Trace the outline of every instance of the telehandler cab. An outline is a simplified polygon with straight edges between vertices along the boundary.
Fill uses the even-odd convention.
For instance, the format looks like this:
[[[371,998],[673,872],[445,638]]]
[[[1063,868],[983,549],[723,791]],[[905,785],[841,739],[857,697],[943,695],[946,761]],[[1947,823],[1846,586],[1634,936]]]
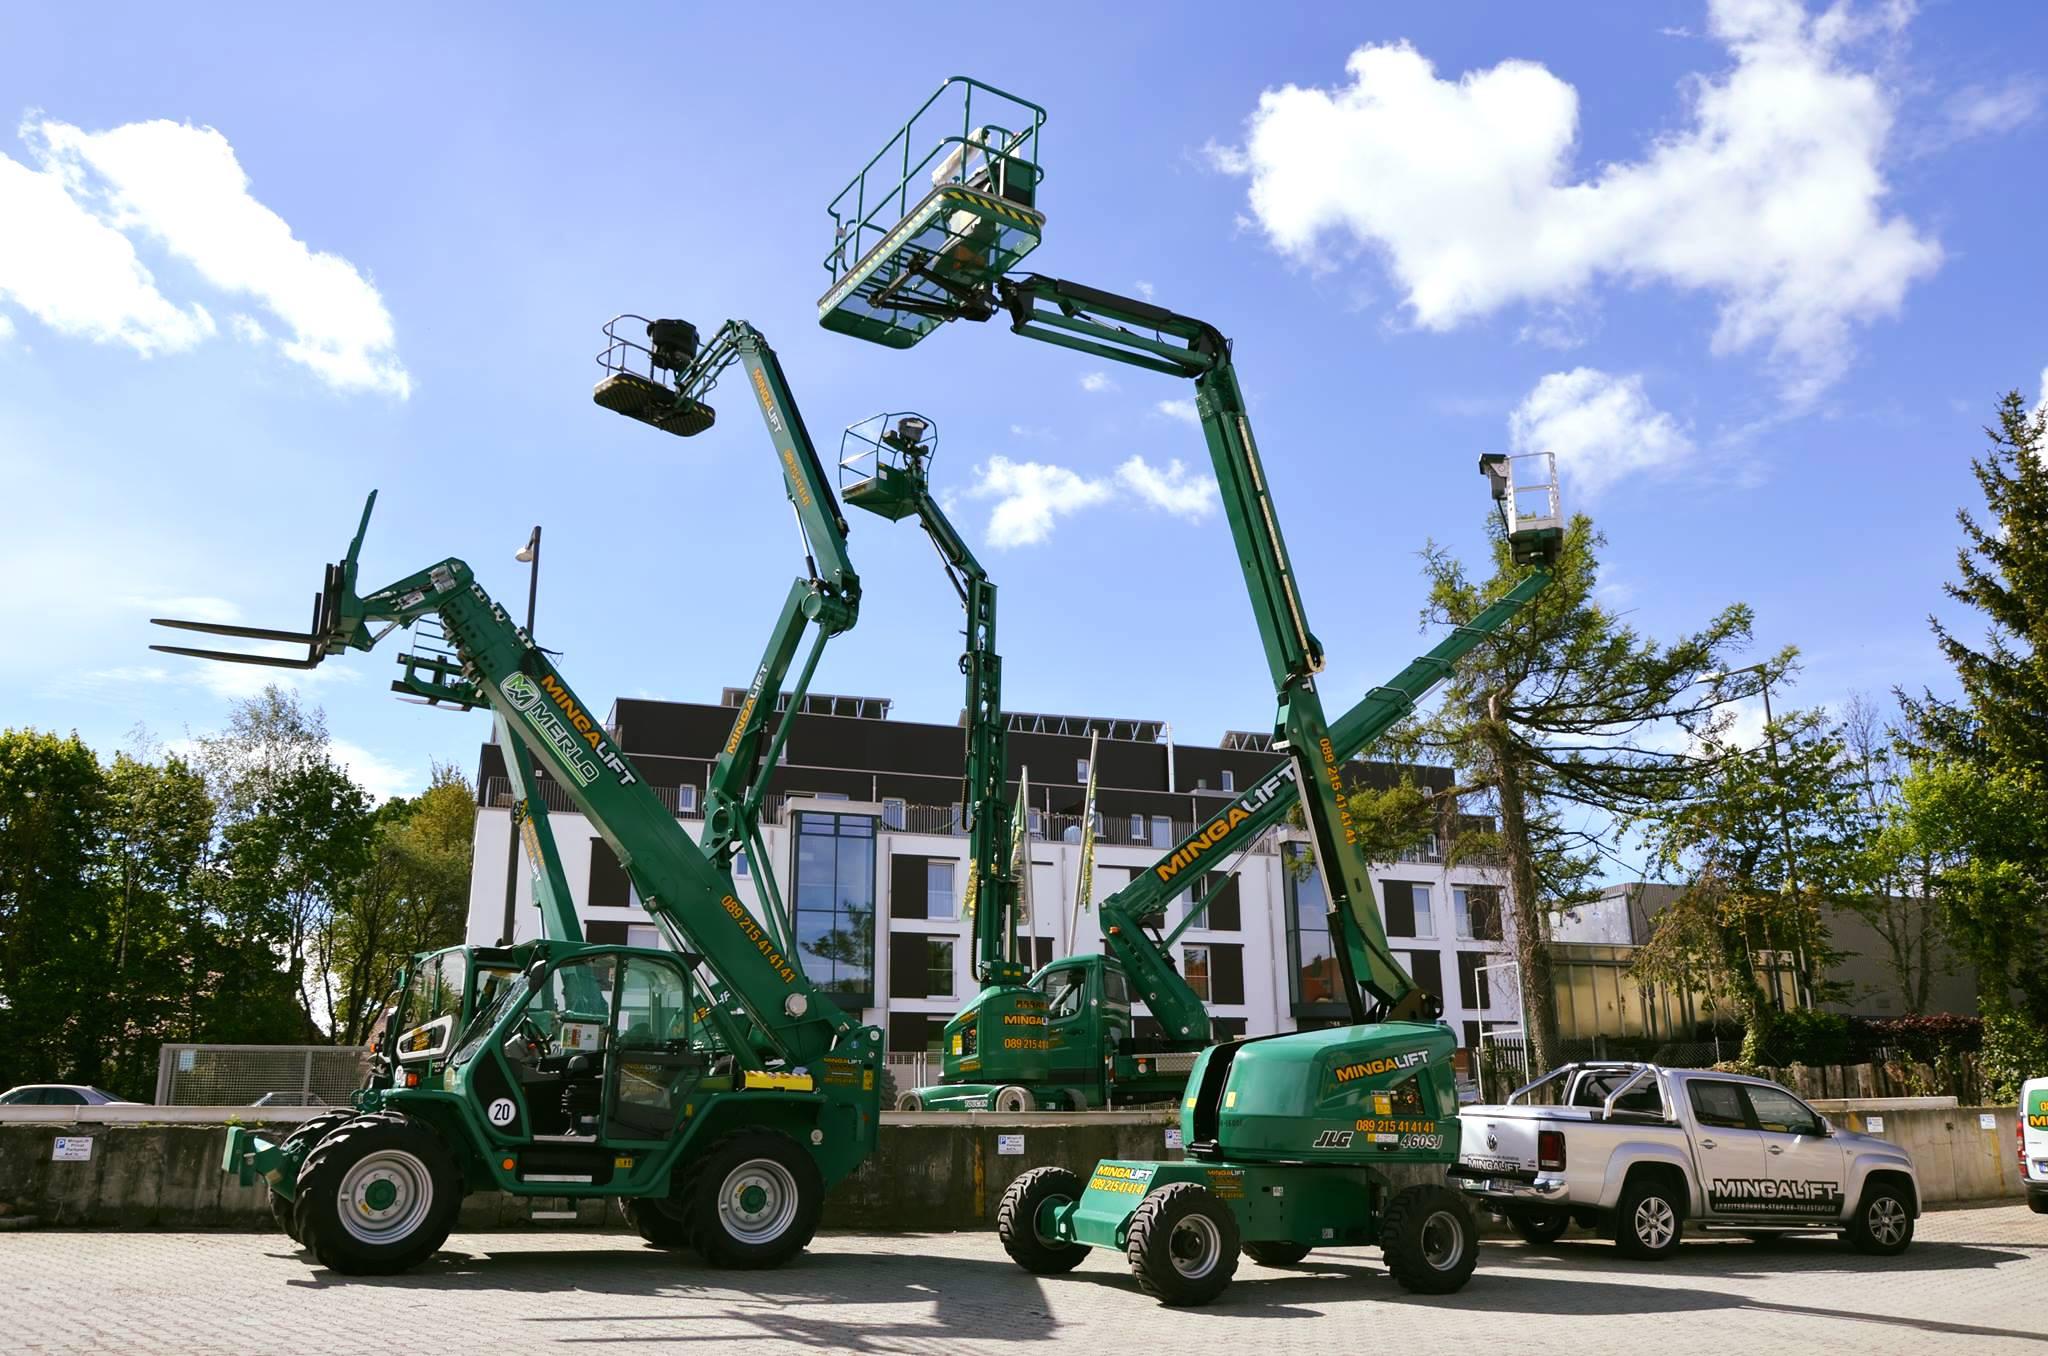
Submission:
[[[1450,1032],[1436,1023],[1442,1004],[1412,981],[1389,948],[1363,852],[1346,814],[1343,761],[1315,685],[1324,651],[1308,624],[1226,338],[1213,326],[1145,301],[1010,268],[1042,242],[1041,107],[957,76],[940,87],[833,200],[834,237],[819,318],[827,329],[907,349],[950,321],[1008,318],[1013,333],[1194,382],[1195,404],[1275,689],[1274,751],[1286,754],[1328,900],[1329,923],[1352,1026],[1232,1041],[1197,1054],[1182,1097],[1183,1162],[1101,1161],[1086,1182],[1061,1167],[1036,1168],[1010,1186],[998,1215],[998,1231],[1013,1260],[1041,1275],[1070,1270],[1095,1246],[1122,1252],[1142,1288],[1171,1304],[1203,1303],[1221,1293],[1234,1274],[1241,1245],[1260,1261],[1289,1264],[1316,1247],[1379,1243],[1396,1278],[1410,1289],[1437,1294],[1461,1288],[1476,1262],[1477,1230],[1461,1197],[1437,1180],[1397,1188],[1387,1168],[1447,1168],[1459,1149]],[[1541,455],[1522,462],[1547,474],[1517,483],[1509,458],[1483,458],[1514,560],[1544,567],[1563,534],[1554,470]]]

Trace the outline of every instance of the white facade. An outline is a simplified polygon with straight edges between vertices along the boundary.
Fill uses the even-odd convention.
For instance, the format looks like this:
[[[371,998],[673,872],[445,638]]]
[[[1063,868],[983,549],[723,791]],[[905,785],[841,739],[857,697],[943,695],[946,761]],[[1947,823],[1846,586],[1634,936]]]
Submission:
[[[948,1017],[973,990],[971,922],[961,917],[957,895],[967,876],[965,834],[916,833],[888,828],[883,804],[792,795],[764,834],[785,906],[793,903],[791,825],[799,812],[871,816],[876,824],[873,1006],[864,1009],[864,1020],[889,1029],[891,1014]],[[1294,952],[1288,927],[1289,879],[1282,852],[1305,851],[1305,835],[1287,828],[1270,834],[1231,866],[1238,879],[1238,928],[1191,927],[1174,944],[1177,965],[1188,975],[1189,948],[1211,948],[1211,1014],[1233,1030],[1263,1035],[1297,1028]],[[1497,872],[1425,858],[1374,867],[1375,899],[1384,902],[1387,882],[1408,883],[1414,890],[1415,931],[1428,936],[1389,938],[1411,972],[1436,970],[1445,1007],[1443,1019],[1466,1045],[1482,1024],[1514,1024],[1517,1012],[1480,977],[1461,974],[1463,969],[1499,961],[1507,955],[1504,943],[1467,937],[1461,896],[1466,887],[1496,888]],[[1079,850],[1073,842],[1034,840],[1031,935],[1048,940],[1040,955],[1056,956],[1101,951],[1098,914],[1074,910]],[[485,806],[477,817],[468,935],[473,944],[496,943],[504,932],[508,811]],[[606,852],[580,814],[558,810],[549,815],[566,877],[583,923],[625,925],[631,943],[653,945],[659,935],[639,909],[589,906],[593,846]],[[891,936],[906,933],[952,942],[952,991],[921,998],[891,997]],[[897,917],[892,908],[892,859],[900,855],[955,862],[952,917]],[[1097,844],[1095,898],[1106,897],[1153,863],[1170,843],[1160,847]],[[514,941],[536,936],[538,923],[524,857],[517,863]],[[761,910],[752,877],[762,864],[749,861],[737,882],[741,899]],[[1242,976],[1241,1001],[1220,1001],[1233,996],[1229,948],[1236,948]],[[1184,918],[1185,896],[1169,905],[1165,925],[1170,931]],[[1306,913],[1320,917],[1320,897]]]

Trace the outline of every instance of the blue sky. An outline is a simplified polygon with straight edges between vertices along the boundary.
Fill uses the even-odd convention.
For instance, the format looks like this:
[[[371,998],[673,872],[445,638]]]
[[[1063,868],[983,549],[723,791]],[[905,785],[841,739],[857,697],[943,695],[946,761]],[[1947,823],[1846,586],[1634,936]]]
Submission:
[[[599,324],[617,311],[750,320],[772,337],[828,459],[842,426],[882,409],[921,408],[941,427],[935,475],[998,581],[1010,707],[1165,718],[1190,742],[1266,724],[1271,698],[1197,430],[1174,412],[1184,385],[960,324],[905,354],[858,344],[815,325],[830,196],[945,74],[965,71],[1044,103],[1047,237],[1030,266],[1200,315],[1231,335],[1314,625],[1331,655],[1325,697],[1338,710],[1421,647],[1417,551],[1431,538],[1476,554],[1486,507],[1477,453],[1548,445],[1565,461],[1567,495],[1609,534],[1607,596],[1651,634],[1672,634],[1736,599],[1757,609],[1758,651],[1802,647],[1801,702],[1944,681],[1927,629],[1974,489],[1966,466],[2000,392],[2042,390],[2048,11],[2030,4],[1871,4],[1828,11],[1756,0],[1732,4],[1037,7],[1017,24],[892,21],[885,39],[844,8],[796,21],[779,5],[580,13],[561,7],[297,8],[11,7],[0,18],[0,106],[21,128],[0,138],[0,532],[1,722],[72,730],[111,751],[140,723],[166,741],[217,727],[239,686],[269,676],[151,655],[153,610],[296,626],[370,487],[382,490],[363,571],[377,585],[453,553],[516,611],[526,574],[510,557],[535,521],[547,528],[538,630],[588,702],[632,694],[703,700],[748,676],[799,555],[764,432],[736,391],[713,433],[676,441],[590,404]],[[828,652],[818,689],[895,697],[900,716],[951,722],[959,711],[957,607],[917,532],[858,516],[851,548],[868,590],[861,626]],[[381,792],[417,786],[433,757],[470,767],[487,722],[396,703],[382,652],[332,661],[305,682],[363,777]]]

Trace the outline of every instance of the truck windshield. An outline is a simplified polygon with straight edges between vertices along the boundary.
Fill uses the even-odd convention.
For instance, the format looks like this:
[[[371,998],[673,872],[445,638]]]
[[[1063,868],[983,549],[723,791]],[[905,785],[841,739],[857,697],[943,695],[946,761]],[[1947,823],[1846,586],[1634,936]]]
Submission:
[[[505,979],[498,984],[494,997],[486,1004],[480,991],[477,1011],[463,1035],[460,1047],[450,1062],[455,1065],[464,1065],[470,1061],[487,1035],[509,1011],[523,1003],[528,993],[528,986],[516,976],[507,972]]]

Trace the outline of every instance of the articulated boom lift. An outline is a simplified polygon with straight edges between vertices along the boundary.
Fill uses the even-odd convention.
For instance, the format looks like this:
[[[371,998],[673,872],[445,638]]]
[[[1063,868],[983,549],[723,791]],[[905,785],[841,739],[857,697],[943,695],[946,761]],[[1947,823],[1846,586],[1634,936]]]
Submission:
[[[874,416],[848,429],[842,441],[841,475],[845,502],[892,520],[915,516],[938,552],[966,612],[965,643],[960,663],[966,686],[963,804],[969,817],[970,880],[974,905],[974,974],[981,989],[944,1028],[942,1054],[946,1086],[903,1090],[896,1097],[897,1110],[956,1109],[975,1106],[1015,1112],[1034,1108],[1030,1087],[1052,1081],[1044,995],[1029,985],[1030,965],[1018,955],[1017,919],[1018,883],[1010,862],[1013,816],[1007,794],[1006,724],[1001,705],[1001,659],[996,646],[996,587],[929,490],[929,465],[938,441],[931,421],[910,412]]]
[[[834,201],[835,238],[820,320],[829,328],[905,348],[949,320],[1008,316],[1012,332],[1131,366],[1189,379],[1275,690],[1274,750],[1285,753],[1329,902],[1329,920],[1354,1026],[1232,1042],[1201,1053],[1186,1083],[1182,1121],[1185,1162],[1101,1162],[1086,1185],[1059,1167],[1029,1172],[1007,1192],[998,1226],[1010,1255],[1034,1272],[1070,1270],[1093,1245],[1125,1252],[1142,1287],[1173,1303],[1200,1303],[1220,1293],[1234,1272],[1241,1239],[1263,1260],[1296,1261],[1314,1246],[1380,1242],[1396,1277],[1411,1288],[1439,1293],[1462,1286],[1476,1258],[1476,1238],[1463,1201],[1441,1184],[1395,1190],[1381,1165],[1455,1162],[1457,1143],[1451,1033],[1434,1023],[1442,1004],[1413,983],[1390,951],[1372,893],[1367,862],[1347,818],[1342,757],[1316,691],[1324,652],[1308,623],[1226,340],[1213,326],[1153,304],[1051,277],[1006,271],[1042,238],[1036,142],[1044,110],[967,79],[948,80]],[[1508,524],[1517,558],[1541,564],[1562,536],[1553,478],[1540,487],[1547,512]],[[958,96],[962,122],[910,170],[919,119]],[[1482,462],[1506,508],[1517,490],[1504,462]],[[987,123],[975,126],[977,97]]]
[[[365,595],[357,593],[357,560],[375,494],[344,559],[330,568],[307,633],[170,621],[185,630],[306,646],[301,659],[157,646],[193,657],[309,668],[347,649],[368,650],[392,631],[438,617],[447,648],[401,654],[401,690],[458,708],[488,707],[588,818],[616,854],[647,910],[681,947],[680,953],[541,938],[503,950],[518,976],[459,1030],[455,1012],[421,1023],[397,1038],[397,1060],[432,1071],[367,1095],[366,1114],[326,1134],[286,1179],[287,1158],[245,1129],[232,1133],[224,1168],[265,1179],[292,1202],[297,1235],[334,1269],[373,1273],[404,1270],[439,1248],[465,1191],[489,1186],[523,1197],[621,1196],[641,1206],[644,1234],[728,1265],[774,1265],[802,1249],[816,1227],[825,1186],[852,1171],[876,1143],[882,1034],[840,1011],[804,976],[785,920],[755,917],[735,896],[731,877],[698,846],[540,649],[454,558]],[[700,965],[725,986],[727,1001],[707,1001],[696,979]]]

